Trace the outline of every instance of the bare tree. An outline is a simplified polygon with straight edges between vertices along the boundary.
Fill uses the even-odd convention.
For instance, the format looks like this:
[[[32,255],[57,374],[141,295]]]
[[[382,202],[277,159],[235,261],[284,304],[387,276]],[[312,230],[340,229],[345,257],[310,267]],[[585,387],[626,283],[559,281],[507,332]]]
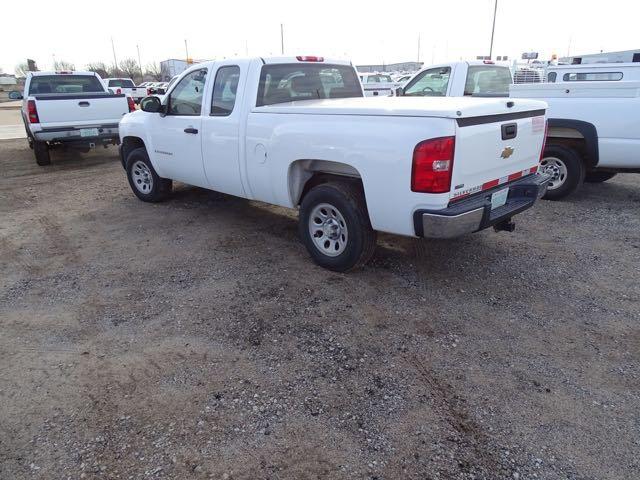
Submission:
[[[26,76],[29,71],[28,64],[25,62],[19,64],[15,66],[15,73],[16,77],[26,77]]]
[[[89,63],[86,67],[88,71],[94,72],[98,74],[101,78],[107,78],[108,76],[108,69],[107,65],[103,62],[95,62],[91,63]]]
[[[155,81],[161,81],[162,79],[161,69],[159,64],[157,63],[151,63],[147,65],[145,75],[148,76],[152,77]]]
[[[120,77],[124,76],[124,74],[120,69],[120,68],[113,66],[115,67],[110,67],[108,70],[108,77]]]
[[[142,73],[138,64],[135,59],[131,58],[126,58],[120,62],[119,67],[125,76],[134,80],[134,83],[140,83],[136,80],[138,79],[142,82]]]
[[[75,70],[75,66],[73,63],[63,60],[55,60],[54,63],[54,70],[57,71],[71,71]]]

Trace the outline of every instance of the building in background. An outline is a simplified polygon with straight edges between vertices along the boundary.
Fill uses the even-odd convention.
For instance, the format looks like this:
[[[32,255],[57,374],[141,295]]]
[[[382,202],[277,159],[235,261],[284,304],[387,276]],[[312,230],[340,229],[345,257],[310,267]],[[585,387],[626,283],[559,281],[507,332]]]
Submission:
[[[420,70],[424,64],[423,62],[403,62],[399,63],[376,65],[360,65],[356,66],[357,71],[365,73],[372,72],[414,72]]]
[[[602,52],[594,54],[578,55],[559,58],[559,63],[570,64],[581,64],[604,63],[635,63],[640,62],[640,49],[632,50],[612,52]]]
[[[4,91],[17,90],[18,82],[15,75],[4,74],[0,74],[0,91]]]

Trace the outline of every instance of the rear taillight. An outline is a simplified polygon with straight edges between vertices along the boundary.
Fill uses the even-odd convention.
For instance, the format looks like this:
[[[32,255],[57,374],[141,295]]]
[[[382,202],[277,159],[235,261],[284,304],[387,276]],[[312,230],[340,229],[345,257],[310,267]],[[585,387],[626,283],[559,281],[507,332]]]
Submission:
[[[146,91],[147,96],[151,95],[151,91],[150,88],[147,88]]]
[[[39,123],[39,119],[36,106],[35,100],[28,100],[27,104],[28,114],[29,123],[34,124]]]
[[[455,136],[432,139],[419,143],[415,148],[413,158],[411,182],[411,191],[423,193],[445,193],[450,191],[455,147]]]
[[[129,112],[133,112],[136,110],[135,103],[132,97],[128,96],[127,99],[129,110]]]
[[[119,95],[123,92],[121,90],[119,87],[116,91],[116,94]]]
[[[548,121],[545,121],[545,128],[543,142],[541,151],[540,156],[540,162],[542,161],[544,157],[544,153],[546,146],[547,137],[548,133]]]

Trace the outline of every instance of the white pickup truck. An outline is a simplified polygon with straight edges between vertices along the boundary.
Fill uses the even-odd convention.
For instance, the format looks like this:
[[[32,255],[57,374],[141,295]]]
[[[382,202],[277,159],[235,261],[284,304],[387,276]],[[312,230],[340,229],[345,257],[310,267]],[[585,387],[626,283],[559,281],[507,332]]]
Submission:
[[[390,75],[385,73],[358,73],[361,82],[363,86],[364,95],[368,97],[379,96],[395,96],[400,85],[400,83],[394,81]]]
[[[545,103],[532,100],[435,98],[365,98],[355,70],[350,63],[303,57],[232,59],[201,63],[186,70],[169,91],[163,103],[156,96],[143,99],[140,110],[125,116],[120,123],[121,157],[132,192],[143,201],[156,202],[170,195],[173,180],[229,194],[300,210],[299,233],[315,263],[336,271],[345,271],[366,262],[374,252],[377,231],[417,237],[451,238],[488,228],[513,231],[512,217],[531,207],[546,190],[547,177],[537,173],[545,132]]]
[[[135,110],[133,99],[122,94],[116,96],[106,89],[99,76],[92,72],[29,72],[26,79],[21,113],[27,134],[29,145],[34,151],[37,164],[42,166],[50,164],[49,148],[64,145],[86,150],[97,145],[114,145],[119,142],[118,123],[125,114]]]
[[[603,182],[622,172],[640,173],[640,80],[640,64],[593,64],[549,67],[546,74],[548,83],[523,84],[511,86],[511,98],[531,98],[543,100],[548,104],[548,135],[546,147],[540,168],[552,177],[545,198],[554,199],[563,198],[575,191],[584,181],[595,183]]]
[[[133,98],[136,105],[143,98],[151,94],[148,88],[144,87],[137,87],[131,78],[107,78],[103,80],[109,90],[115,94],[124,94]]]
[[[400,95],[409,96],[439,96],[460,97],[464,96],[487,97],[509,97],[509,86],[512,82],[511,72],[508,66],[496,64],[492,61],[462,61],[428,66],[422,69],[411,78],[400,92]]]

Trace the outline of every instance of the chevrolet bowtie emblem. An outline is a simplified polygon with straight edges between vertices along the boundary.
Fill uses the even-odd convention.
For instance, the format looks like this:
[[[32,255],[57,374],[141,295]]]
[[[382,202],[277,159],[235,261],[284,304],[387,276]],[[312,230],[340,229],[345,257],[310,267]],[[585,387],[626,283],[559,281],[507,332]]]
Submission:
[[[506,159],[507,159],[514,153],[514,149],[511,147],[507,147],[502,151],[501,156],[501,158]]]

